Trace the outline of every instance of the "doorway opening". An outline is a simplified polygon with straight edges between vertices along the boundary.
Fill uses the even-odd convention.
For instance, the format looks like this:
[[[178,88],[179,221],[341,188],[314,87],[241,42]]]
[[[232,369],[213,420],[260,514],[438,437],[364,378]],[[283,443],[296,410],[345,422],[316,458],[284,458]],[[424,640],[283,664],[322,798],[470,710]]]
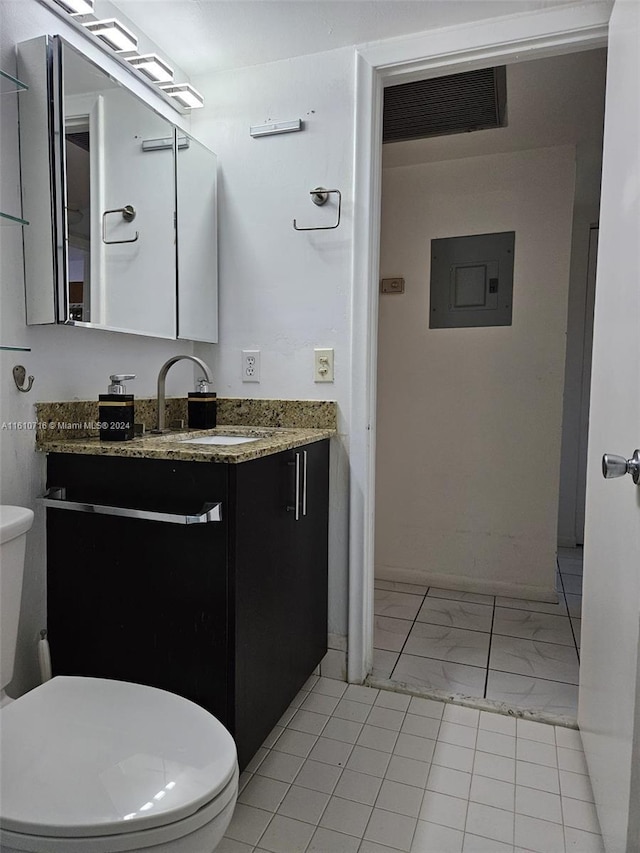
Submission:
[[[577,712],[581,585],[580,525],[584,510],[581,475],[587,427],[590,319],[593,309],[591,282],[599,198],[606,51],[602,48],[513,63],[507,66],[507,127],[397,142],[383,146],[380,254],[380,279],[404,282],[379,294],[376,440],[374,657],[369,679],[375,685],[574,720]],[[473,322],[461,327],[433,328],[429,321],[433,303],[434,241],[515,232],[512,320],[499,326]]]

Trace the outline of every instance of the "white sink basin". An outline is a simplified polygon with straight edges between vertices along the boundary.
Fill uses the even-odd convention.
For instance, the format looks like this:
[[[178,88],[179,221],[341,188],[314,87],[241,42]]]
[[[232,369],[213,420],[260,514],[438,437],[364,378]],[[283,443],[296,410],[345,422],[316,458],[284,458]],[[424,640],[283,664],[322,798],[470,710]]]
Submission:
[[[180,439],[180,443],[189,443],[207,445],[217,445],[230,446],[243,444],[259,440],[257,437],[245,437],[226,435],[212,435],[198,438],[192,438]]]

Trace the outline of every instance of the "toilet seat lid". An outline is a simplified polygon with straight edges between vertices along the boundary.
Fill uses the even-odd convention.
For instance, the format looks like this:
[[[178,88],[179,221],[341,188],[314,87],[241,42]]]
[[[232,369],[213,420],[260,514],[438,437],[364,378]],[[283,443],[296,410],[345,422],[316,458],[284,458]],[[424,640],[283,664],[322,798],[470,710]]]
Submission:
[[[35,835],[78,837],[123,833],[165,825],[185,818],[216,797],[232,779],[237,763],[236,747],[231,735],[218,720],[195,703],[157,688],[110,680],[59,675],[2,709],[0,729],[1,778],[0,825],[3,829]]]

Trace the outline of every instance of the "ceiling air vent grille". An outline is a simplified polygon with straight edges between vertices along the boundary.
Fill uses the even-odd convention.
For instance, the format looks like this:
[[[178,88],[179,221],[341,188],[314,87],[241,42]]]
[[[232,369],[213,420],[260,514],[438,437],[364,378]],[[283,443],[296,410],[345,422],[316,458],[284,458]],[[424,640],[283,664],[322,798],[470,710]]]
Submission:
[[[506,67],[502,66],[419,81],[388,87],[384,91],[383,138],[384,143],[502,127],[506,125]]]

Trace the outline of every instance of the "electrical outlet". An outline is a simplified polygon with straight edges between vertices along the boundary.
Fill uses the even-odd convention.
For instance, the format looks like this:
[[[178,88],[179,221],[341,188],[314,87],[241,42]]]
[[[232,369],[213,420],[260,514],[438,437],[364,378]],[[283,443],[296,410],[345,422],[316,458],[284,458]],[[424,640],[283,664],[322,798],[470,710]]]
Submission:
[[[260,350],[242,350],[242,382],[260,382]]]
[[[314,380],[316,383],[321,382],[334,382],[334,352],[333,348],[323,349],[314,349]]]

